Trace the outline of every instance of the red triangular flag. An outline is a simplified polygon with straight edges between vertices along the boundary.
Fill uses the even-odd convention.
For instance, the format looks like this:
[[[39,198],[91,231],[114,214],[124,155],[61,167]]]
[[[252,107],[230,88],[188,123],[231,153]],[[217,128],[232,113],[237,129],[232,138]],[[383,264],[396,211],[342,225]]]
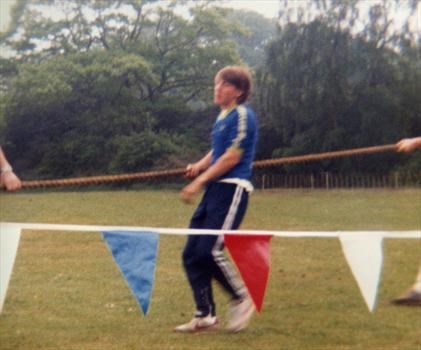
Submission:
[[[257,311],[260,312],[262,306],[269,274],[270,262],[269,243],[272,236],[270,235],[232,235],[226,234],[224,237],[224,241],[226,246],[242,277],[255,305]]]

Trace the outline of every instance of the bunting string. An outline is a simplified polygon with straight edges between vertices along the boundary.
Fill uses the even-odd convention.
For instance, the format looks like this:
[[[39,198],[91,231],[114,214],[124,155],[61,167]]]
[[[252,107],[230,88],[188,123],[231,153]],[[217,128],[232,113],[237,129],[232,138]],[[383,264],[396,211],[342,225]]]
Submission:
[[[185,172],[185,168],[175,168],[177,169],[151,171],[114,175],[110,175],[70,178],[64,179],[39,180],[27,181],[22,181],[22,189],[31,189],[55,187],[76,186],[95,185],[134,181],[141,181],[162,178],[183,176]],[[375,146],[369,147],[327,152],[297,156],[286,157],[256,161],[253,164],[253,168],[258,169],[289,164],[324,160],[329,159],[388,152],[396,152],[396,144],[389,144],[387,145]]]
[[[405,238],[421,239],[421,230],[405,231],[290,231],[260,230],[224,230],[202,229],[174,228],[147,227],[127,226],[110,226],[88,225],[59,224],[37,223],[11,223],[3,222],[10,227],[15,226],[25,230],[66,231],[83,232],[123,231],[127,233],[132,232],[154,232],[159,234],[182,235],[191,234],[214,235],[219,235],[223,234],[230,235],[259,235],[266,236],[268,235],[280,237],[301,238],[314,238],[318,237],[329,238],[337,238],[347,234],[356,234],[360,233],[366,237],[368,236],[400,239]]]
[[[185,235],[190,234],[219,234],[224,235],[225,244],[244,281],[253,301],[257,311],[261,311],[268,280],[270,267],[270,241],[273,236],[284,237],[317,238],[339,238],[344,255],[359,287],[364,300],[370,312],[374,312],[383,264],[383,252],[382,243],[384,238],[421,238],[421,230],[413,231],[332,231],[317,232],[307,231],[209,230],[205,229],[154,228],[127,226],[110,226],[30,223],[12,223],[0,222],[0,265],[1,269],[0,298],[0,313],[4,302],[22,230],[66,231],[94,233],[101,232],[106,243],[129,288],[145,315],[148,313],[153,287],[159,238],[159,234]]]

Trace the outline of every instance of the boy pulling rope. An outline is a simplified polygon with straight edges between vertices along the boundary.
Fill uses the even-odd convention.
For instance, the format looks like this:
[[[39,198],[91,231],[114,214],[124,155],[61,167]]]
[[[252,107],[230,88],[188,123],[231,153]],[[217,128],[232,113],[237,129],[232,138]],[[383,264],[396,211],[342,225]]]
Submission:
[[[159,178],[183,176],[185,173],[185,168],[176,168],[178,169],[152,171],[115,175],[111,175],[84,177],[63,179],[40,180],[26,181],[22,181],[21,187],[24,189],[30,189],[56,187],[92,185],[132,181],[141,181]],[[253,162],[253,169],[259,169],[274,166],[314,161],[318,161],[328,159],[354,156],[381,153],[397,151],[397,144],[389,144],[385,145],[352,149],[305,155],[263,160]]]

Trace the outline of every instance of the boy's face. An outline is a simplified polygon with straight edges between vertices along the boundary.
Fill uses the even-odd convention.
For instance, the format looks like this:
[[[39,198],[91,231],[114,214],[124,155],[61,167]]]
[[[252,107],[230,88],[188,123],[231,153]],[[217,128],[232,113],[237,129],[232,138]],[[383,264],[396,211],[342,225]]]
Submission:
[[[214,103],[218,105],[223,109],[229,108],[236,104],[237,98],[242,95],[242,91],[237,89],[235,86],[225,81],[220,77],[216,76],[214,84]]]

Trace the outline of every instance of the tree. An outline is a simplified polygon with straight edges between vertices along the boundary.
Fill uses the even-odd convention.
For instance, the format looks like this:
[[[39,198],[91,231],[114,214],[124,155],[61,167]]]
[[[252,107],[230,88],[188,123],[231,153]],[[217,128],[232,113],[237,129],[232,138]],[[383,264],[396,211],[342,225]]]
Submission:
[[[241,25],[240,30],[231,32],[231,39],[236,44],[240,56],[245,63],[252,68],[256,68],[263,65],[265,60],[265,50],[268,44],[275,38],[277,31],[277,23],[276,19],[268,19],[256,12],[243,10],[234,10],[228,14],[228,18],[233,21],[237,21]]]
[[[287,19],[287,10],[280,17],[280,30],[277,38],[268,46],[266,68],[259,70],[259,99],[266,115],[263,132],[264,137],[275,142],[272,149],[268,147],[262,149],[270,153],[262,156],[284,156],[397,142],[400,137],[421,132],[418,121],[421,111],[418,99],[410,92],[419,89],[419,83],[410,77],[418,77],[415,52],[420,52],[410,34],[390,32],[386,4],[372,6],[370,20],[361,32],[355,31],[358,20],[358,2],[319,1],[315,3],[324,11],[307,21],[303,11],[294,23]],[[299,168],[309,170],[385,171],[390,170],[390,163],[399,164],[395,156],[376,156],[376,162],[372,158],[356,161],[332,161],[306,165]],[[398,46],[405,42],[412,56],[404,55]],[[405,85],[406,95],[401,94]]]
[[[67,1],[29,1],[17,21],[32,16],[30,22],[22,22],[20,39],[9,35],[8,39],[20,56],[9,61],[16,63],[17,74],[2,99],[10,152],[17,159],[16,166],[31,176],[63,176],[147,169],[151,167],[176,164],[202,150],[191,146],[197,142],[200,146],[204,143],[188,129],[197,121],[197,106],[207,106],[214,75],[222,66],[240,61],[226,34],[232,26],[221,14],[222,9],[208,7],[204,4],[192,9],[189,20],[175,13],[173,5],[167,8],[152,6],[154,1]],[[40,6],[57,5],[67,16],[54,20],[36,14]],[[140,147],[135,160],[135,145]],[[140,145],[151,145],[149,150]]]

